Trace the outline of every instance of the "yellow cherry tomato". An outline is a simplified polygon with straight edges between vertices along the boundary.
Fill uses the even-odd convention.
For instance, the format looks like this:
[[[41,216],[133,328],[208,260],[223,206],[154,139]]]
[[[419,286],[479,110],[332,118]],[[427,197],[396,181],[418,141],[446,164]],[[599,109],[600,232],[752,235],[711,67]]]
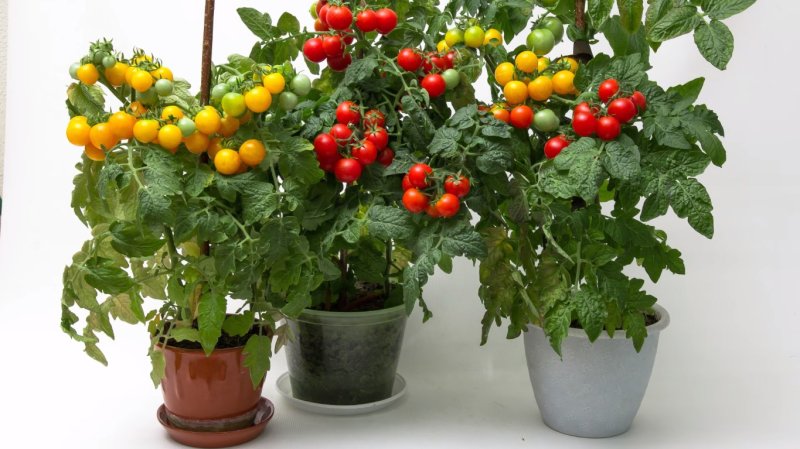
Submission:
[[[120,141],[113,131],[111,126],[107,123],[98,123],[90,128],[90,142],[94,147],[105,150],[110,150]]]
[[[567,70],[562,70],[554,75],[552,81],[554,90],[557,94],[562,95],[566,95],[571,94],[575,92],[574,80],[575,74]]]
[[[465,30],[464,37],[464,41],[466,46],[473,48],[478,48],[482,46],[484,42],[485,36],[485,32],[480,26],[474,25]]]
[[[130,83],[134,90],[140,93],[144,93],[152,87],[154,83],[154,80],[152,76],[149,72],[142,70],[138,70],[132,74]]]
[[[74,145],[81,146],[85,146],[90,143],[90,134],[91,126],[87,123],[86,118],[81,115],[70,120],[66,130],[66,135],[69,142]]]
[[[503,39],[502,34],[499,30],[492,28],[487,30],[484,37],[483,45],[491,45],[495,47],[499,46],[503,43]]]
[[[218,111],[212,107],[207,107],[196,114],[194,119],[197,130],[207,135],[211,135],[219,131],[221,124],[221,120]]]
[[[138,101],[134,101],[129,104],[128,108],[130,112],[134,117],[138,118],[145,114],[148,110],[142,103]]]
[[[539,76],[528,84],[528,94],[533,100],[542,102],[550,98],[553,92],[553,83],[551,79],[545,76]]]
[[[215,137],[210,140],[207,150],[208,155],[209,159],[213,161],[217,153],[222,149],[221,142],[221,137]]]
[[[437,50],[439,53],[443,53],[447,52],[450,48],[446,41],[445,40],[441,40],[437,45]]]
[[[545,57],[539,57],[538,62],[538,67],[537,71],[542,72],[547,69],[548,65],[549,66],[550,62],[549,58]]]
[[[508,103],[512,105],[516,105],[524,103],[528,97],[528,89],[524,82],[515,80],[507,83],[504,88],[504,95]]]
[[[239,154],[235,150],[229,149],[220,149],[214,157],[214,164],[218,172],[225,175],[232,175],[237,173],[241,166],[241,159]]]
[[[169,124],[162,127],[158,132],[158,139],[159,145],[173,153],[177,150],[183,139],[182,131],[175,125]]]
[[[156,79],[166,79],[173,82],[173,75],[172,71],[168,68],[162,66],[157,69],[150,72],[152,76]]]
[[[248,110],[248,111],[244,113],[241,117],[238,117],[238,118],[240,125],[244,125],[248,123],[252,118],[252,112]]]
[[[152,56],[145,54],[141,54],[137,56],[133,59],[133,61],[134,65],[138,65],[144,62],[152,62]]]
[[[243,142],[239,149],[239,155],[243,163],[251,167],[257,166],[262,162],[266,155],[266,149],[264,145],[260,140],[255,139],[251,139]]]
[[[94,64],[83,64],[78,68],[77,73],[77,77],[83,84],[92,85],[98,81],[100,76],[99,72]]]
[[[210,140],[208,136],[198,131],[196,131],[189,136],[184,138],[184,143],[187,148],[191,153],[196,154],[201,154],[207,151],[210,143]]]
[[[515,79],[515,69],[513,64],[509,62],[503,62],[497,66],[494,73],[495,79],[499,85],[503,87],[511,81]]]
[[[515,60],[516,68],[521,71],[525,73],[532,73],[537,70],[538,66],[538,58],[534,52],[526,50],[518,54]]]
[[[445,42],[447,46],[451,48],[460,43],[464,42],[464,33],[462,30],[453,28],[447,31],[445,35]]]
[[[285,88],[286,83],[285,79],[283,75],[279,73],[272,73],[263,77],[262,80],[263,86],[268,90],[270,94],[275,95],[280,94]]]
[[[125,73],[125,82],[129,85],[131,84],[133,75],[138,72],[142,70],[137,67],[133,66],[129,66]]]
[[[559,60],[559,62],[564,63],[568,63],[570,68],[569,69],[572,73],[576,73],[579,67],[579,65],[578,61],[571,57],[564,57]]]
[[[225,115],[220,121],[220,127],[218,133],[225,137],[229,137],[236,133],[240,126],[240,122],[237,118]]]
[[[85,146],[84,153],[90,160],[99,162],[100,161],[104,161],[106,157],[106,153],[102,150],[97,148],[90,144]]]
[[[184,117],[184,113],[180,107],[173,105],[169,105],[162,110],[161,119],[171,123],[177,122],[179,120]]]
[[[268,110],[272,102],[272,96],[270,92],[267,88],[261,86],[257,86],[245,93],[245,104],[249,110],[255,113],[260,113]]]
[[[119,111],[109,116],[108,122],[116,136],[121,139],[130,139],[133,135],[133,128],[137,120],[134,116],[123,111]]]
[[[159,130],[159,125],[158,121],[150,119],[136,121],[133,130],[134,137],[139,141],[143,143],[151,143],[157,138]]]
[[[117,61],[115,65],[109,68],[105,69],[104,73],[106,78],[112,86],[118,87],[124,84],[126,80],[126,74],[129,68],[128,64]]]

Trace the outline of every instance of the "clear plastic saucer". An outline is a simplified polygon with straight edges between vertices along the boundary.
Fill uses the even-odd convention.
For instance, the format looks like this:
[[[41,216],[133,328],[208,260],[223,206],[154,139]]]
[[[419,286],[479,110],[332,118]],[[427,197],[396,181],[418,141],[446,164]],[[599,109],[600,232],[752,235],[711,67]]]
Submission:
[[[351,405],[337,405],[316,403],[298,399],[293,396],[292,391],[290,377],[288,372],[281,375],[276,382],[276,386],[279,393],[294,406],[299,409],[313,413],[338,416],[344,416],[365,414],[373,412],[387,407],[398,400],[405,394],[406,388],[406,380],[399,374],[396,375],[391,397],[383,400],[361,404]]]

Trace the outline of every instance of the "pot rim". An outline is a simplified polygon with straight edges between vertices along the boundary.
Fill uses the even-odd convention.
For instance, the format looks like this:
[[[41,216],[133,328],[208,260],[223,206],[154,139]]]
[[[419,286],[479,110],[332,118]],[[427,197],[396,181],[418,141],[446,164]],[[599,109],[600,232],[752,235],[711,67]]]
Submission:
[[[656,314],[658,321],[646,327],[649,337],[654,334],[659,333],[667,327],[670,323],[670,316],[665,308],[658,304],[654,304],[652,308]],[[588,340],[588,337],[583,329],[578,329],[570,327],[568,330],[568,337],[582,338]],[[604,330],[596,340],[611,340],[614,338],[610,337]],[[540,328],[542,327],[531,323],[529,326],[534,327]],[[615,335],[622,331],[616,330]]]
[[[379,321],[371,322],[371,324],[377,324],[384,322],[392,321],[406,316],[405,311],[405,305],[401,304],[390,308],[368,311],[345,312],[337,311],[324,311],[320,310],[304,309],[297,318],[286,318],[295,321],[302,322],[317,323],[317,321],[309,321],[309,318],[326,319],[352,319],[356,321],[367,319],[386,318],[384,321]]]
[[[198,349],[194,349],[182,348],[170,345],[158,344],[157,343],[156,348],[160,350],[164,350],[167,349],[174,352],[186,353],[190,353],[195,354],[200,353],[206,356],[204,349],[200,348]],[[210,357],[217,353],[225,353],[239,351],[243,351],[245,346],[245,345],[228,348],[216,348],[206,357]]]

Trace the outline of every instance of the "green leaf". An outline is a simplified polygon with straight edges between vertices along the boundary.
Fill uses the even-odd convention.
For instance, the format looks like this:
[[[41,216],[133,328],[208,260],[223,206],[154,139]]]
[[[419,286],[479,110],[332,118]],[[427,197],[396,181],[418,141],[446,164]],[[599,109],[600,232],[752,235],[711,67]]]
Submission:
[[[623,326],[626,331],[626,337],[632,339],[635,348],[637,352],[640,351],[647,336],[647,331],[643,314],[637,311],[635,312],[630,312],[624,315],[623,322]]]
[[[614,4],[614,0],[588,0],[588,14],[592,24],[595,29],[601,29],[603,25],[610,15]]]
[[[253,386],[255,388],[262,383],[270,367],[271,347],[271,338],[263,335],[252,335],[248,340],[243,350],[244,360],[244,366],[248,368]]]
[[[698,232],[709,239],[713,237],[714,229],[714,225],[711,200],[705,187],[693,178],[683,181],[675,182],[670,191],[672,208],[679,217],[688,219],[689,224]]]
[[[378,60],[371,58],[365,58],[361,59],[356,59],[347,69],[343,80],[341,84],[344,86],[351,86],[354,84],[365,80],[371,76],[373,72],[378,66]]]
[[[277,210],[279,203],[279,196],[274,191],[274,186],[265,182],[251,182],[241,188],[241,193],[243,213],[243,217],[247,226],[268,219]]]
[[[198,312],[198,323],[201,345],[207,355],[213,351],[222,333],[222,328],[226,314],[226,306],[227,302],[224,295],[214,292],[204,292],[200,298]]]
[[[442,244],[442,249],[445,254],[455,257],[458,256],[464,256],[472,259],[485,257],[487,253],[487,249],[481,236],[468,221],[449,221],[443,226],[441,234]]]
[[[698,15],[696,7],[687,5],[669,10],[659,21],[654,24],[647,34],[648,39],[655,42],[663,42],[680,36],[688,33],[695,29],[702,20]]]
[[[672,97],[677,97],[675,102],[672,106],[674,110],[679,110],[687,108],[697,101],[705,82],[705,78],[699,77],[684,84],[671,87],[667,90],[667,94]]]
[[[254,322],[254,312],[248,311],[241,314],[234,314],[226,316],[222,328],[225,333],[230,336],[244,336],[253,328]]]
[[[644,28],[641,27],[633,34],[624,29],[618,16],[615,16],[605,22],[602,30],[613,50],[615,56],[624,56],[634,54],[640,54],[646,62],[649,57],[649,48],[645,36]]]
[[[570,325],[572,321],[572,315],[573,311],[572,304],[568,302],[559,302],[546,314],[544,325],[544,330],[550,340],[551,346],[559,356],[562,356],[561,345],[564,339],[568,334]]]
[[[643,14],[643,0],[617,0],[617,4],[623,28],[632,33],[637,32],[641,25]]]
[[[754,4],[756,0],[702,0],[701,4],[704,11],[711,19],[722,20],[742,12]]]
[[[69,103],[73,105],[82,115],[87,116],[103,114],[105,106],[102,90],[99,86],[92,86],[81,83],[74,83],[67,89],[67,95]]]
[[[603,164],[605,168],[613,178],[627,181],[636,178],[640,171],[640,155],[638,147],[629,139],[625,140],[620,139],[616,141],[612,141],[605,144],[605,155],[603,159]]]
[[[289,178],[303,185],[313,185],[320,181],[324,176],[324,172],[320,169],[313,150],[313,144],[302,138],[293,137],[281,143],[279,163],[279,167],[281,174],[284,178]]]
[[[192,197],[197,197],[208,187],[212,184],[215,176],[214,172],[208,164],[200,164],[196,169],[191,171],[189,175],[186,179],[186,183],[184,189],[185,192]]]
[[[370,234],[381,240],[398,239],[405,239],[411,237],[414,232],[414,228],[412,218],[408,212],[395,207],[383,206],[377,205],[370,208],[368,214],[368,229]]]
[[[271,20],[268,14],[262,14],[256,9],[242,7],[244,8],[238,8],[237,11],[241,19],[248,29],[258,37],[263,40],[270,40],[273,36]]]
[[[166,362],[165,356],[162,350],[152,348],[148,354],[151,361],[151,369],[150,376],[155,388],[158,387],[165,376]]]
[[[591,342],[595,341],[601,333],[604,327],[607,313],[605,305],[600,294],[597,292],[586,290],[579,290],[572,293],[569,301],[576,312],[579,321]]]
[[[109,311],[115,319],[119,319],[130,324],[137,324],[144,321],[142,314],[135,312],[133,308],[137,308],[141,309],[141,304],[134,306],[133,302],[128,294],[122,294],[112,296],[106,301],[110,303]]]
[[[170,329],[170,333],[169,337],[179,342],[186,341],[199,342],[200,338],[199,332],[197,329],[189,327],[183,327],[179,328],[174,328]]]
[[[488,174],[496,174],[504,172],[512,166],[513,162],[510,152],[506,149],[502,149],[496,148],[495,149],[491,149],[479,155],[476,160],[476,164],[479,170]]]
[[[734,43],[734,39],[733,35],[727,26],[718,20],[712,20],[709,25],[702,21],[695,30],[694,39],[697,47],[704,58],[715,67],[721,70],[725,70],[733,54]]]
[[[86,270],[85,281],[94,288],[108,294],[114,295],[126,292],[132,288],[134,284],[133,281],[124,270],[117,266],[109,259],[98,257],[94,257],[85,261],[84,266]]]
[[[726,162],[726,151],[722,143],[718,137],[704,129],[705,132],[699,133],[698,138],[702,146],[703,151],[709,156],[713,164],[720,167]]]
[[[408,116],[402,119],[403,134],[410,144],[413,150],[426,150],[432,139],[436,129],[427,113],[410,94],[402,97],[401,102],[403,110]]]
[[[84,346],[84,350],[86,353],[88,355],[105,366],[109,365],[108,364],[107,360],[104,354],[98,347],[95,343],[86,342]]]
[[[289,34],[298,33],[300,30],[300,25],[299,21],[296,17],[289,13],[285,11],[280,17],[277,24],[277,28],[284,34]]]
[[[443,154],[445,157],[449,157],[457,152],[459,145],[458,143],[462,136],[460,131],[452,128],[442,127],[437,130],[435,134],[428,150],[431,155]]]
[[[154,255],[166,242],[153,234],[146,228],[143,228],[135,223],[118,221],[111,224],[109,229],[112,238],[111,245],[114,249],[120,253],[130,257],[146,257]]]

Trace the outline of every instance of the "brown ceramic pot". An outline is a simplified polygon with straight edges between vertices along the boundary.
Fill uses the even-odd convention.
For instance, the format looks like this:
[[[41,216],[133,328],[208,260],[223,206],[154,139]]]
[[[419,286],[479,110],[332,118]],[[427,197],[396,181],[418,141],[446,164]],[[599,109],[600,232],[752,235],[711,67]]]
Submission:
[[[166,370],[162,385],[165,406],[168,419],[176,427],[201,431],[224,431],[244,428],[252,425],[261,395],[263,382],[254,389],[251,381],[248,369],[244,366],[243,347],[215,350],[208,356],[201,350],[189,350],[167,346],[159,348],[164,352],[166,361]]]

